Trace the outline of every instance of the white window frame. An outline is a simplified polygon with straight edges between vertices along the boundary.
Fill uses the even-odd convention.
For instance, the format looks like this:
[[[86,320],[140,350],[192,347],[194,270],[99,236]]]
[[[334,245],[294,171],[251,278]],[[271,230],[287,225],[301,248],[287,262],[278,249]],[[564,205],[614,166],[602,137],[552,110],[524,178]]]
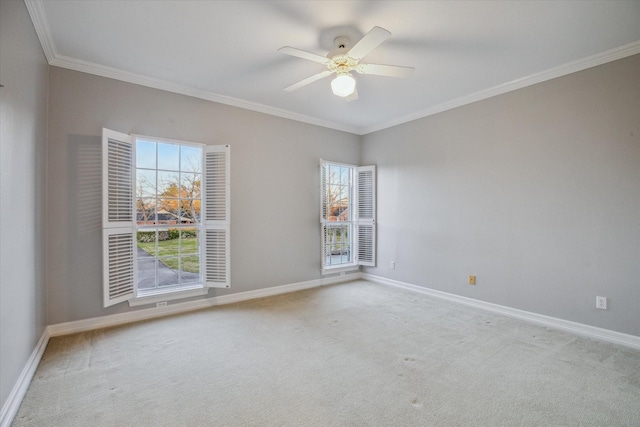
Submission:
[[[320,159],[320,217],[321,257],[321,274],[332,274],[359,269],[362,266],[375,266],[376,262],[376,169],[374,165],[368,166],[358,166],[350,164],[328,161]],[[349,213],[349,220],[336,222],[328,220],[325,200],[327,192],[325,168],[328,164],[351,168],[350,197],[349,209],[354,211]],[[345,264],[326,265],[327,252],[325,234],[326,228],[336,224],[350,225],[350,241],[349,245],[353,262]]]
[[[204,287],[202,283],[203,271],[201,267],[200,272],[200,277],[198,281],[184,285],[168,286],[164,288],[146,289],[142,290],[138,289],[135,290],[135,298],[130,301],[130,305],[138,305],[150,303],[159,299],[163,301],[165,296],[179,293],[180,298],[207,293],[202,291]],[[190,142],[133,134],[131,136],[134,149],[133,163],[134,177],[134,191],[136,191],[137,157],[136,149],[138,140],[177,145],[180,147],[184,146],[201,148],[203,156],[200,166],[202,176],[204,177],[204,156],[207,145]],[[138,232],[147,229],[175,228],[182,229],[180,225],[173,226],[158,224],[149,227],[139,226],[136,219],[134,222],[134,234],[136,237]],[[188,227],[198,229],[199,236],[205,237],[205,227],[203,221],[199,224],[193,224]],[[203,257],[203,238],[200,237],[198,254]],[[134,276],[136,285],[139,282],[138,269],[134,267]],[[134,203],[137,207],[136,195],[134,193]],[[203,199],[201,194],[201,210],[204,203]],[[138,216],[134,206],[134,217]],[[133,257],[137,260],[137,250]],[[157,174],[161,170],[157,168],[155,170]],[[203,266],[203,260],[199,263]]]
[[[202,283],[139,293],[137,289],[135,222],[136,215],[135,190],[135,139],[140,138],[189,145],[197,144],[159,138],[128,135],[103,128],[102,148],[103,186],[103,303],[105,307],[128,300],[131,306],[207,294],[210,287],[230,288],[230,146],[204,145],[204,160],[201,208],[202,227],[201,248],[201,265]]]

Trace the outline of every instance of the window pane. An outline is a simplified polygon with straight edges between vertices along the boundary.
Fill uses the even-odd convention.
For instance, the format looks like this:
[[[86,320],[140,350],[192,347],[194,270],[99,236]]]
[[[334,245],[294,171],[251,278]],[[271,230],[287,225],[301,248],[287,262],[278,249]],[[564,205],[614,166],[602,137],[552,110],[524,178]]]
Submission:
[[[201,184],[202,176],[200,173],[188,172],[182,172],[180,175],[180,183],[181,197],[186,198],[198,199],[201,198]]]
[[[327,186],[327,187],[329,195],[329,200],[333,202],[334,201],[339,197],[340,190],[340,186],[336,184],[331,184]]]
[[[137,243],[138,249],[137,255],[139,259],[142,259],[156,256],[156,250],[157,230],[141,230],[136,233]]]
[[[342,167],[341,170],[341,175],[340,180],[341,184],[346,186],[349,185],[350,181],[350,170],[351,168],[346,167]]]
[[[177,172],[158,171],[158,196],[178,198],[179,194],[178,188],[179,184],[179,173]]]
[[[156,203],[156,198],[136,198],[136,221],[138,225],[154,225],[156,222],[156,215],[155,211]]]
[[[181,278],[183,282],[194,282],[200,280],[200,257],[197,255],[191,255],[189,256],[185,256],[181,258]]]
[[[156,275],[156,260],[152,257],[145,253],[138,249],[138,284],[138,289],[143,290],[148,289],[152,289],[156,287],[155,283]]]
[[[159,257],[174,256],[179,255],[179,230],[175,229],[162,229],[158,230],[158,235],[157,254]]]
[[[167,257],[165,258],[158,258],[158,267],[157,271],[158,277],[158,286],[164,286],[175,285],[179,283],[179,269],[178,271],[179,258],[175,257]]]
[[[349,194],[349,188],[346,186],[341,186],[339,189],[339,195],[338,197],[340,204],[345,206],[348,204]]]
[[[180,170],[184,172],[193,172],[202,173],[202,149],[198,147],[185,146],[181,146],[181,159]]]
[[[200,200],[194,200],[191,199],[187,200],[181,200],[181,209],[179,213],[181,224],[193,224],[200,223],[201,213],[201,204]]]
[[[177,171],[179,170],[180,160],[179,153],[180,155],[180,148],[178,145],[165,143],[158,143],[158,169],[164,170]]]
[[[151,141],[137,140],[136,143],[136,167],[139,168],[156,169],[156,143]]]
[[[347,203],[345,200],[339,199],[333,202],[330,207],[330,221],[344,221],[348,220]]]
[[[339,214],[339,207],[340,189],[340,185],[328,185],[328,195],[327,199],[328,205],[328,221],[336,221]]]
[[[339,184],[340,174],[340,168],[339,166],[331,165],[329,171],[329,179],[330,183],[332,183]]]
[[[157,223],[165,225],[174,225],[180,223],[178,213],[178,199],[169,199],[164,198],[158,199],[157,218]]]
[[[334,266],[344,264],[348,264],[352,262],[351,252],[350,225],[338,226],[333,226],[333,225],[327,228],[325,236],[325,264],[328,266]]]
[[[159,269],[163,266],[168,268],[171,270],[178,270],[179,268],[179,257],[158,257],[159,265]]]
[[[181,244],[181,254],[186,255],[195,254],[199,254],[199,236],[198,229],[194,228],[184,228],[180,230]]]
[[[349,210],[350,204],[350,199],[349,195],[350,189],[346,186],[341,189],[340,206],[340,221],[348,221],[351,219]]]
[[[156,195],[156,171],[152,170],[136,169],[136,197],[152,197]]]

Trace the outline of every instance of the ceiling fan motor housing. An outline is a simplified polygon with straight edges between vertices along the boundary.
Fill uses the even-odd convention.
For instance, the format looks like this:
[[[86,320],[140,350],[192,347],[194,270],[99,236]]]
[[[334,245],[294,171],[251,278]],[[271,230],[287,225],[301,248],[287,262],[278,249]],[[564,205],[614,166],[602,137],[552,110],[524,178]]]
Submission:
[[[344,74],[356,68],[359,62],[348,55],[350,41],[347,37],[341,36],[335,38],[334,41],[336,48],[328,53],[327,56],[330,60],[327,65],[330,71],[340,74]]]
[[[349,46],[350,42],[349,38],[344,36],[339,36],[334,39],[334,45],[338,48],[345,49]]]

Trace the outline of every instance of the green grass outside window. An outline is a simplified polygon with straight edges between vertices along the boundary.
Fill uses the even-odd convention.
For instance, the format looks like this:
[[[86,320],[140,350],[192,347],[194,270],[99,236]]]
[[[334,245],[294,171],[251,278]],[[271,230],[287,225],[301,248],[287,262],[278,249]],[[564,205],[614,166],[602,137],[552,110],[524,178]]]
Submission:
[[[180,239],[174,239],[159,241],[157,257],[166,265],[170,268],[176,270],[179,268],[179,261],[178,256],[182,254],[182,271],[197,273],[200,271],[198,251],[198,245],[197,238],[182,238],[182,253],[179,252],[179,247]],[[156,242],[149,242],[145,243],[139,242],[137,246],[155,258]],[[163,258],[165,257],[176,257],[174,258]]]

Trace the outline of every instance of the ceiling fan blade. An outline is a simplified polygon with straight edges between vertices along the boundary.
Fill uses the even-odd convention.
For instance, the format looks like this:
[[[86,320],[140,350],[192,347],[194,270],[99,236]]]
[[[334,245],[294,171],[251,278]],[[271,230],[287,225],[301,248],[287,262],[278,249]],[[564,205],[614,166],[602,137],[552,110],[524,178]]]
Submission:
[[[326,71],[313,75],[283,89],[288,92],[294,91],[300,88],[330,75],[333,71],[327,70]]]
[[[329,61],[329,59],[323,56],[288,46],[278,49],[278,51],[285,54],[309,60],[323,64],[327,64]]]
[[[356,100],[359,98],[357,90],[353,90],[355,91],[350,95],[345,98],[346,103],[347,102],[351,102]]]
[[[360,60],[387,39],[391,34],[390,32],[380,27],[375,26],[359,41],[346,53],[353,59]]]
[[[415,69],[412,67],[396,66],[392,65],[370,64],[359,64],[356,69],[357,72],[363,74],[386,76],[402,78],[410,77],[413,73]]]

